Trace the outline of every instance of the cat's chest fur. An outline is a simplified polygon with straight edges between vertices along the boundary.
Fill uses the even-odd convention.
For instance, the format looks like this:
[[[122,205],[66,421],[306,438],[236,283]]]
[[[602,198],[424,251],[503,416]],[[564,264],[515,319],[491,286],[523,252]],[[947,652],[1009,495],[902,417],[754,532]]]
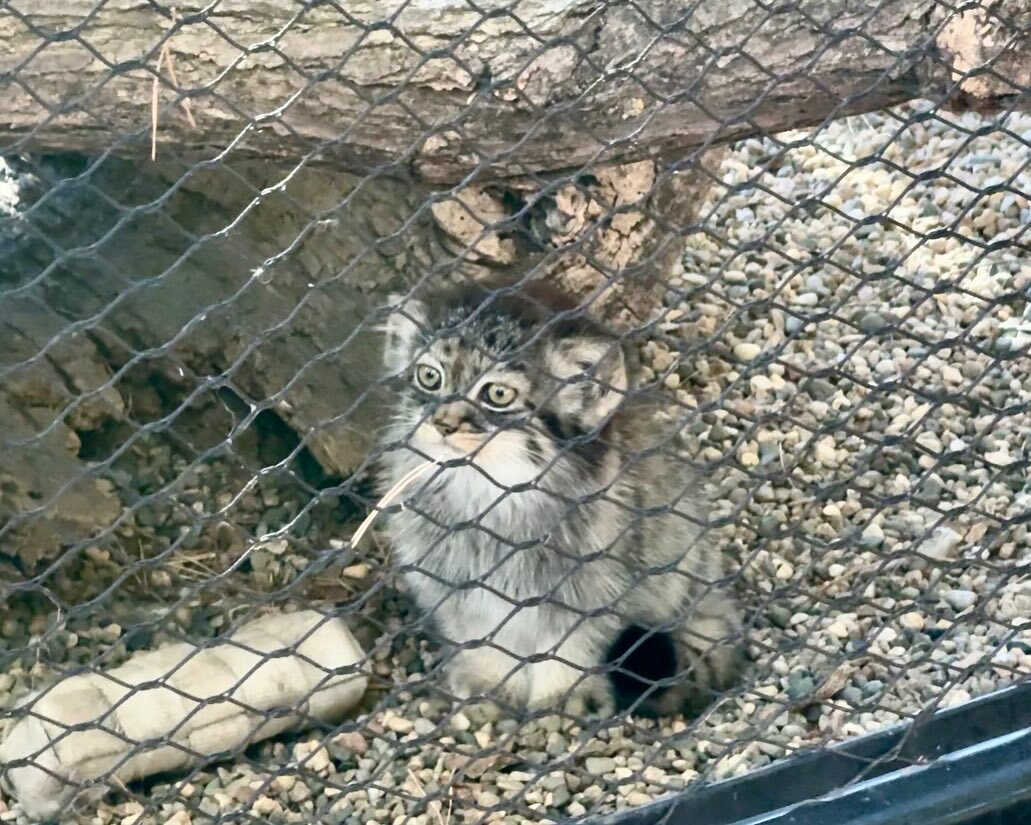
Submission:
[[[588,503],[564,500],[540,489],[501,491],[478,478],[475,468],[456,468],[441,472],[407,507],[390,517],[395,562],[401,565],[423,609],[432,610],[443,599],[466,610],[469,619],[495,619],[499,613],[517,613],[549,602],[560,610],[562,605],[586,606],[603,603],[621,577],[616,562],[602,553],[626,527],[615,502],[621,493],[610,491],[608,501]]]

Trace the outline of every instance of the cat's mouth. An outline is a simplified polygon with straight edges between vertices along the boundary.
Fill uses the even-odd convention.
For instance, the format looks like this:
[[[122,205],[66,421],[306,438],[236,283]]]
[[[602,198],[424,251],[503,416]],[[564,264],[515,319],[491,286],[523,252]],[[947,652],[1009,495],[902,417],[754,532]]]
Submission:
[[[419,448],[434,458],[443,460],[466,457],[480,449],[484,442],[484,434],[465,432],[458,432],[445,436],[440,433],[435,427],[429,424],[422,424],[417,430],[416,434]]]
[[[483,436],[479,434],[469,433],[457,433],[443,438],[443,443],[449,447],[464,455],[474,452],[483,444],[484,440]]]

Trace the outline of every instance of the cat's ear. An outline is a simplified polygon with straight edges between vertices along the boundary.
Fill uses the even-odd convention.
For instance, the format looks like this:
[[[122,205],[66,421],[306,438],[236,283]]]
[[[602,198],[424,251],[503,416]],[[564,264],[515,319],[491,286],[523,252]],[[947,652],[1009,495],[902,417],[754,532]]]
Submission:
[[[629,371],[626,357],[619,340],[606,337],[585,336],[563,340],[550,360],[553,374],[566,384],[559,392],[563,409],[576,415],[586,428],[594,428],[603,423],[625,398],[629,384]]]
[[[392,308],[381,329],[385,333],[384,354],[384,365],[391,374],[399,373],[408,369],[419,337],[425,328],[427,319],[425,306],[422,302],[399,293],[388,295],[388,305]]]

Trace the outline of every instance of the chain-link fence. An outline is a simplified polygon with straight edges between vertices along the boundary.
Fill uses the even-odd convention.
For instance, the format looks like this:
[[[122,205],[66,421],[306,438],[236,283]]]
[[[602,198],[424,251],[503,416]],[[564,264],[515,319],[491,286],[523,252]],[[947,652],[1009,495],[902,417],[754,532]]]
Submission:
[[[942,730],[966,746],[993,735],[985,711],[959,735],[967,702],[1024,681],[1031,665],[1031,351],[1031,132],[1027,3],[639,3],[364,3],[53,4],[1,3],[0,286],[0,821],[395,823],[555,822],[612,815],[628,822],[734,822],[941,755]],[[746,776],[725,806],[718,780]]]

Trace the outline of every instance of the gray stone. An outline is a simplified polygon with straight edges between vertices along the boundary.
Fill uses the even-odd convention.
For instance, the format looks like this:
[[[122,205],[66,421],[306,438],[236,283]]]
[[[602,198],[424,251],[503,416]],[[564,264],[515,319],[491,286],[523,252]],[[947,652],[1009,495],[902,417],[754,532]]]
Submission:
[[[435,723],[428,719],[422,718],[417,718],[414,723],[414,732],[421,737],[428,737],[434,734],[437,728]]]
[[[877,312],[867,312],[859,319],[859,326],[862,331],[869,334],[874,334],[882,331],[889,326],[888,322],[882,315]]]
[[[841,698],[853,706],[861,704],[863,700],[863,692],[858,688],[852,685],[844,687],[840,693]]]
[[[942,594],[942,598],[957,611],[961,611],[967,609],[975,603],[977,599],[977,594],[970,590],[960,589],[946,591]]]
[[[614,759],[607,757],[588,757],[585,762],[585,767],[588,773],[599,776],[613,772],[616,766]]]
[[[773,624],[783,629],[789,627],[792,614],[790,609],[781,605],[772,605],[767,611],[767,615]]]
[[[571,798],[570,790],[563,785],[552,791],[552,799],[551,806],[554,808],[563,808],[567,805]]]
[[[801,671],[794,671],[788,675],[787,684],[787,691],[789,698],[795,701],[803,699],[812,695],[815,688],[814,680],[811,676]]]
[[[811,397],[817,400],[827,400],[833,396],[837,390],[835,386],[826,379],[818,378],[809,379],[805,384],[805,389]]]
[[[559,733],[554,733],[548,736],[546,751],[549,756],[555,757],[563,755],[569,750],[569,741]]]
[[[773,515],[768,514],[761,517],[758,527],[758,531],[759,535],[765,538],[771,538],[777,535],[780,527],[780,521]]]

